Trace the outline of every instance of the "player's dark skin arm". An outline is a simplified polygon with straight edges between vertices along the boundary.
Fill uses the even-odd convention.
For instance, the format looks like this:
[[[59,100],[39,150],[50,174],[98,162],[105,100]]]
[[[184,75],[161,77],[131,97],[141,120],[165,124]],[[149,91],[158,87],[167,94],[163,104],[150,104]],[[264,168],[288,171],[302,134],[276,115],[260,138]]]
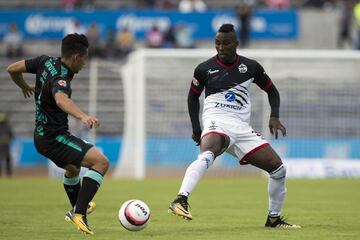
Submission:
[[[272,85],[267,91],[269,103],[271,108],[271,113],[269,123],[270,134],[275,135],[276,140],[278,137],[278,130],[280,130],[283,136],[286,136],[286,129],[282,124],[279,119],[280,96],[280,95],[275,85]]]
[[[199,95],[190,90],[188,94],[188,109],[192,126],[193,132],[192,137],[194,141],[198,144],[200,143],[201,133],[202,132],[200,123],[199,118],[200,106]]]
[[[23,77],[23,73],[27,72],[25,64],[25,60],[20,60],[22,61],[15,62],[8,66],[7,70],[10,75],[11,78],[15,83],[18,87],[22,89],[23,94],[25,98],[28,98],[32,96],[35,90],[35,86],[27,84]]]

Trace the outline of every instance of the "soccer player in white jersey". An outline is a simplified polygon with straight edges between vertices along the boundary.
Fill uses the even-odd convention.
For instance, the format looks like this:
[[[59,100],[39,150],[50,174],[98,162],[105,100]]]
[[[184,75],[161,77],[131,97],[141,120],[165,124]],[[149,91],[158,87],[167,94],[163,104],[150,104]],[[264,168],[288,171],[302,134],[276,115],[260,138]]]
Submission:
[[[280,96],[278,91],[262,67],[257,61],[238,55],[236,50],[238,43],[233,24],[223,24],[216,33],[215,44],[217,55],[198,65],[195,70],[188,96],[188,108],[193,130],[192,139],[200,145],[200,153],[195,161],[191,163],[186,172],[178,195],[170,205],[169,211],[190,221],[193,217],[188,208],[188,197],[202,176],[213,163],[216,157],[226,151],[239,159],[240,164],[251,164],[269,173],[268,191],[269,195],[269,213],[264,227],[297,228],[301,226],[286,223],[280,214],[286,191],[285,181],[286,177],[286,168],[277,154],[266,141],[250,127],[250,118],[251,108],[249,88],[251,83],[254,83],[267,93],[271,111],[269,123],[270,132],[277,138],[280,131],[284,137],[287,131],[279,119]],[[204,107],[202,115],[203,131],[200,124],[199,117],[200,106],[199,98],[205,88],[205,94]]]

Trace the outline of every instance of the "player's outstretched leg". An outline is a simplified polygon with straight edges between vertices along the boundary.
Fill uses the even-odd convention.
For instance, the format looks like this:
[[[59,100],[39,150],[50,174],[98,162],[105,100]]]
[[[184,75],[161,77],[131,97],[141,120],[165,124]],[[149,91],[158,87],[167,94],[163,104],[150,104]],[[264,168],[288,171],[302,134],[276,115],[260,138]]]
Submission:
[[[198,155],[198,159],[191,163],[187,169],[181,186],[178,195],[173,202],[169,205],[169,212],[179,216],[181,216],[188,220],[192,220],[192,216],[188,209],[188,203],[187,201],[188,197],[195,187],[208,168],[213,164],[215,157],[214,153],[210,151],[205,151]]]
[[[178,216],[182,216],[184,218],[188,220],[192,220],[192,215],[189,210],[189,205],[187,201],[188,198],[187,197],[182,195],[178,195],[172,203],[170,204],[169,208],[169,212],[174,214]]]

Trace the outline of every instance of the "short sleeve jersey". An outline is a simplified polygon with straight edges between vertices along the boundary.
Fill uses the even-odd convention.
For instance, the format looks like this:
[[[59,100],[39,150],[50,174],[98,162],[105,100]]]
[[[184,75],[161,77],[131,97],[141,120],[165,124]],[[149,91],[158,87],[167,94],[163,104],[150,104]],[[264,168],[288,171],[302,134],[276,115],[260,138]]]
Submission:
[[[240,119],[241,121],[249,123],[251,111],[250,93],[249,91],[251,83],[256,83],[262,90],[267,91],[273,83],[262,66],[257,61],[238,55],[236,61],[231,65],[225,65],[215,56],[200,64],[195,69],[191,85],[191,91],[199,95],[200,95],[205,88],[205,97],[203,113],[203,118],[216,115],[224,117]]]
[[[36,74],[35,97],[35,132],[41,136],[56,131],[68,130],[68,114],[61,110],[57,105],[53,96],[58,92],[62,92],[66,94],[71,98],[71,81],[74,75],[74,73],[62,62],[60,58],[46,56],[45,54],[34,58],[25,60],[25,65],[28,73]]]

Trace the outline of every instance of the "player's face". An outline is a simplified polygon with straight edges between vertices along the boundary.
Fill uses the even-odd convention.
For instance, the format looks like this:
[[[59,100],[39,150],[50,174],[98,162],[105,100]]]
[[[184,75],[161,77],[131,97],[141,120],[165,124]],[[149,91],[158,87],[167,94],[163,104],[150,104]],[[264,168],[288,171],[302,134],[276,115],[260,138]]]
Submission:
[[[88,56],[88,51],[87,49],[85,54],[75,54],[73,57],[73,65],[72,70],[75,72],[73,73],[78,73],[84,66],[87,58]]]
[[[236,49],[238,45],[238,43],[235,32],[230,32],[226,33],[222,32],[218,32],[216,35],[215,41],[215,45],[220,61],[224,63],[232,63],[236,58]]]

